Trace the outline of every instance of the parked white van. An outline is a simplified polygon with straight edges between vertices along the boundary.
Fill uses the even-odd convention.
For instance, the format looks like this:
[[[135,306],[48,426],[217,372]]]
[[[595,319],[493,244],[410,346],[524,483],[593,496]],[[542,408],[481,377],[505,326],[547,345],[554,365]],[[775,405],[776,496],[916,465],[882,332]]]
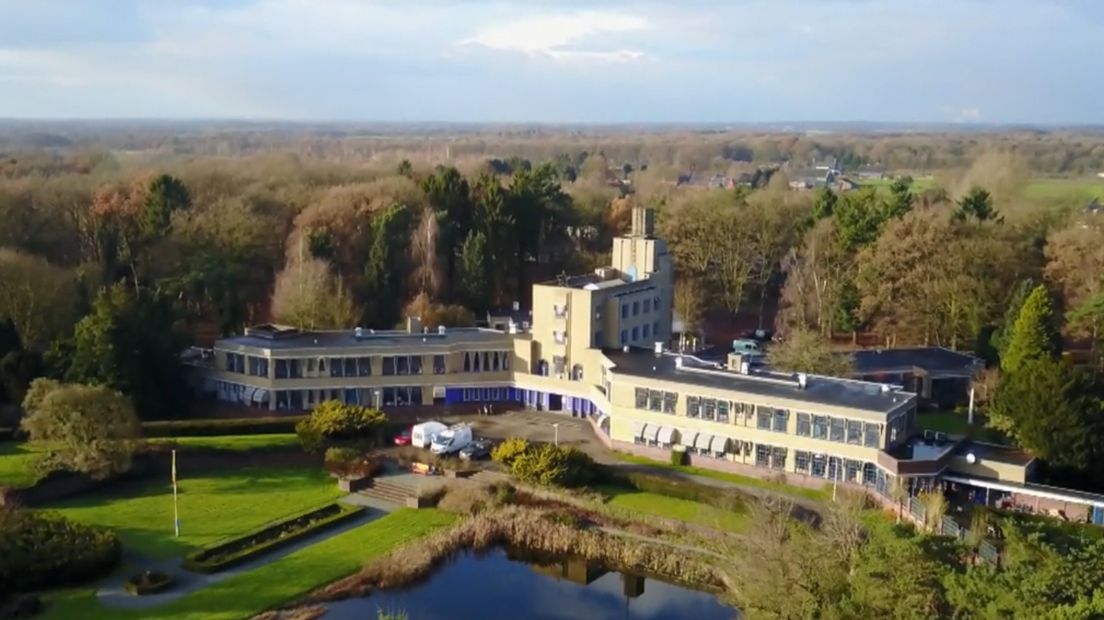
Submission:
[[[434,440],[436,435],[447,430],[448,426],[442,423],[434,421],[429,421],[412,426],[411,434],[411,445],[421,448],[429,448]]]
[[[443,455],[455,454],[472,442],[473,437],[470,425],[464,424],[458,424],[447,429],[439,433],[435,436],[430,449],[434,454]]]

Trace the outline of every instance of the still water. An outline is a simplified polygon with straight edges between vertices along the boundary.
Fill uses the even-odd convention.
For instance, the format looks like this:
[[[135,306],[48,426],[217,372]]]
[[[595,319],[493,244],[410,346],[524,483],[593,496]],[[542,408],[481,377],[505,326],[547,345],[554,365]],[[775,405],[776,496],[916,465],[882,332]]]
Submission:
[[[375,620],[379,611],[405,611],[409,620],[507,620],[524,619],[547,620],[587,619],[664,620],[688,618],[694,620],[731,620],[738,616],[735,610],[722,604],[714,595],[651,579],[609,571],[577,559],[538,558],[495,549],[481,554],[465,552],[439,568],[425,581],[406,588],[374,592],[366,598],[345,600],[331,604],[324,620]]]

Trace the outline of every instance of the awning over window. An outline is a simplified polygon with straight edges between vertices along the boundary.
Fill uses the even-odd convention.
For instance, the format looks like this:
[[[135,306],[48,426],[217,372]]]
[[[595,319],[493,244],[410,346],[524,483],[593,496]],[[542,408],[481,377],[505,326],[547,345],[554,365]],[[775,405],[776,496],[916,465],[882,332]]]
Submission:
[[[633,423],[633,438],[643,438],[645,430],[647,426],[646,424],[642,422],[637,421]]]
[[[657,442],[667,444],[673,443],[673,437],[676,429],[672,427],[659,427],[659,433],[658,431]]]
[[[257,389],[253,397],[253,402],[259,404],[267,404],[269,396],[269,391],[266,389]]]
[[[720,436],[713,436],[710,446],[710,451],[714,453],[722,453],[726,451],[728,440],[727,438]]]
[[[688,447],[693,447],[695,439],[699,436],[699,432],[692,430],[680,431],[680,437],[679,444]]]
[[[253,402],[253,397],[256,392],[258,388],[254,387],[246,387],[243,391],[241,401],[246,404],[249,404]]]
[[[658,436],[662,429],[659,425],[647,425],[646,423],[643,436],[644,440],[654,441],[658,441]]]
[[[694,447],[699,450],[704,450],[708,451],[711,443],[713,440],[713,436],[704,433],[700,433],[697,437],[694,443]]]

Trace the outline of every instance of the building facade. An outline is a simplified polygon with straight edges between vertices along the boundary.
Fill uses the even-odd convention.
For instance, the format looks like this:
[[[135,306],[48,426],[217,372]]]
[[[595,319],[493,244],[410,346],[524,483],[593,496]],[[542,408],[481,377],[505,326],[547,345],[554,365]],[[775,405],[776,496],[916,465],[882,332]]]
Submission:
[[[565,276],[534,285],[531,319],[520,323],[506,315],[504,329],[470,328],[424,329],[417,318],[409,318],[406,330],[303,331],[279,326],[261,326],[220,341],[193,362],[199,367],[204,391],[218,400],[277,411],[303,411],[331,399],[390,410],[407,406],[480,402],[515,402],[534,409],[568,413],[589,419],[603,442],[614,449],[665,459],[671,450],[685,451],[692,465],[781,477],[796,483],[821,484],[825,481],[867,487],[887,497],[932,486],[951,473],[959,480],[988,479],[1026,489],[1032,459],[991,449],[965,439],[913,433],[918,396],[899,385],[883,382],[777,373],[749,368],[735,352],[723,363],[665,351],[672,334],[673,265],[665,242],[655,237],[652,211],[635,209],[631,234],[614,239],[611,264],[588,275]]]

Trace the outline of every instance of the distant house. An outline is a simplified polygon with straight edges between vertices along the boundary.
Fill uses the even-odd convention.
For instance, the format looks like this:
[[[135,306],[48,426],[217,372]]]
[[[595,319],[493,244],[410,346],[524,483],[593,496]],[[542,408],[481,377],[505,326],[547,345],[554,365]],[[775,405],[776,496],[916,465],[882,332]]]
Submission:
[[[1104,205],[1097,198],[1093,198],[1083,209],[1083,213],[1090,215],[1097,215],[1104,212]]]
[[[834,186],[837,191],[843,192],[855,190],[859,189],[862,186],[857,182],[847,177],[840,177],[836,179]]]
[[[813,169],[800,169],[793,171],[787,173],[790,179],[789,186],[791,189],[799,191],[809,190],[831,185],[834,183],[839,175],[839,171],[834,169],[823,169],[815,168]]]
[[[904,348],[859,350],[852,353],[853,363],[853,378],[870,381],[900,385],[906,390],[917,394],[921,401],[943,408],[948,408],[968,402],[971,379],[984,367],[983,361],[975,356],[939,347],[912,347]]]

